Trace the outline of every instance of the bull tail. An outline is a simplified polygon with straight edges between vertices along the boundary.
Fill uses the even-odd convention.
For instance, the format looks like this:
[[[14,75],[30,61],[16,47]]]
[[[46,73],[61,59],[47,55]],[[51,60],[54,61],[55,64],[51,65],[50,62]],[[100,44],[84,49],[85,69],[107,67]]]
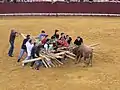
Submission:
[[[100,45],[98,42],[97,44],[88,45],[91,47],[94,47]]]
[[[90,57],[90,64],[89,62],[90,66],[92,66],[92,62],[93,56],[93,52],[91,53],[89,59]]]

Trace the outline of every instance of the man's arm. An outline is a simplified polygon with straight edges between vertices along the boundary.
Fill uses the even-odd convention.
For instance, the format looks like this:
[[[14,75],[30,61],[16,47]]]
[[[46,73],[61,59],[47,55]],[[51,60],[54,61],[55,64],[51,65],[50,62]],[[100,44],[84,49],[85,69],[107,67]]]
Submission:
[[[74,42],[75,45],[77,41],[77,38]]]
[[[81,38],[81,43],[83,43],[83,39],[81,37],[80,40]]]
[[[18,32],[16,32],[13,34],[17,37],[22,34]]]

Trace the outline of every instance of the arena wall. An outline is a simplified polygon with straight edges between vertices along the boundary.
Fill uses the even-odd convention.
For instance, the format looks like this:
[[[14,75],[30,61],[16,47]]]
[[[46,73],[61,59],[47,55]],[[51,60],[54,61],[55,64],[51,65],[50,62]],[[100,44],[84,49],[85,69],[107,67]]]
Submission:
[[[0,15],[54,15],[52,16],[57,15],[76,15],[74,16],[83,15],[104,15],[109,16],[107,15],[112,16],[120,16],[120,3],[112,3],[108,2],[104,3],[106,2],[98,3],[92,3],[86,2],[88,3],[84,3],[80,2],[82,3],[73,2],[69,3],[63,2],[56,2],[52,4],[51,2],[40,2],[38,3],[4,3],[0,4]]]

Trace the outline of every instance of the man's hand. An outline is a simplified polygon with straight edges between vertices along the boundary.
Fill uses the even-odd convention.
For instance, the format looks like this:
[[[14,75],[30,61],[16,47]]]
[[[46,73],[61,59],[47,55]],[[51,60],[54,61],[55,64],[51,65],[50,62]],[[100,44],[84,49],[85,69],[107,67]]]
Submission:
[[[22,34],[18,32],[16,32],[16,37],[17,37]]]

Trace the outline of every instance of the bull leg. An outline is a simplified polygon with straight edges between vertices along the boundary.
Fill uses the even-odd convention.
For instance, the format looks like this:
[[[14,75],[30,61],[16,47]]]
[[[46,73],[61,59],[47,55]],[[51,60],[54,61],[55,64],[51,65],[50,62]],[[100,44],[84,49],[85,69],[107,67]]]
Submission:
[[[86,63],[86,59],[88,58],[84,57],[83,61],[84,59],[84,63]]]
[[[90,57],[84,57],[84,63],[87,65],[85,66],[89,66],[90,62]]]
[[[81,54],[78,59],[78,62],[76,63],[80,63],[81,61],[81,57],[82,59]]]
[[[76,65],[77,63],[77,59],[78,59],[76,55],[75,59],[76,57],[75,62]]]
[[[79,56],[80,55],[76,55],[75,59],[76,57],[75,64],[77,64]]]
[[[92,54],[89,54],[89,58],[88,56],[86,63],[88,67],[88,65],[92,66]]]
[[[90,62],[90,57],[86,59],[86,65],[89,66]]]
[[[88,66],[87,62],[87,58],[85,57],[83,57],[83,63],[84,63],[83,67],[84,67]]]

